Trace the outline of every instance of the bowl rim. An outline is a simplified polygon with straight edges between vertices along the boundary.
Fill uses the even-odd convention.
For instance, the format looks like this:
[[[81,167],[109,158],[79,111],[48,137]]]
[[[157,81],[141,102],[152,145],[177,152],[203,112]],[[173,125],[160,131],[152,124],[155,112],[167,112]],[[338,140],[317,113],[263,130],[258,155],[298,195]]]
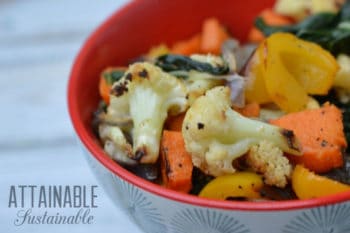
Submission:
[[[325,197],[303,200],[272,201],[254,202],[230,201],[226,201],[203,198],[193,195],[182,193],[168,189],[156,184],[150,182],[133,174],[122,167],[106,155],[101,147],[98,145],[85,128],[83,123],[80,119],[77,104],[75,91],[80,84],[79,74],[84,64],[84,58],[88,53],[90,47],[94,45],[99,35],[117,21],[130,9],[139,4],[143,0],[134,0],[127,3],[116,11],[94,30],[82,45],[73,63],[69,77],[67,91],[68,111],[74,129],[78,137],[82,143],[94,158],[106,168],[115,175],[136,186],[143,190],[163,198],[179,202],[202,207],[230,210],[253,211],[282,211],[311,208],[350,201],[350,191]]]

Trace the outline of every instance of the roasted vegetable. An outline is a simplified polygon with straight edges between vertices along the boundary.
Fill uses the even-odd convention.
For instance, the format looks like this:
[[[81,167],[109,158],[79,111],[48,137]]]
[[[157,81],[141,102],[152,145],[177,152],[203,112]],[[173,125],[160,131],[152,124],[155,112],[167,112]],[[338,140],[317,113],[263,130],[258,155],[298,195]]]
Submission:
[[[334,78],[338,69],[338,65],[333,56],[316,44],[301,40],[291,34],[285,33],[275,33],[264,41],[259,47],[253,59],[259,59],[253,62],[251,70],[248,74],[248,83],[246,95],[249,101],[266,102],[270,99],[282,109],[286,112],[293,112],[300,111],[307,108],[309,100],[308,94],[327,94],[333,83]]]
[[[246,153],[252,146],[257,144],[262,140],[268,140],[284,151],[294,154],[299,154],[299,148],[292,131],[285,130],[281,128],[258,121],[243,117],[238,113],[231,109],[230,95],[230,91],[228,87],[219,86],[207,91],[205,95],[198,98],[188,110],[185,116],[182,130],[184,137],[186,149],[192,156],[193,164],[201,169],[208,174],[216,176],[233,173],[235,172],[232,161]]]
[[[182,128],[183,121],[185,116],[185,113],[181,113],[181,114],[174,116],[168,116],[168,117],[165,122],[164,129],[165,130],[167,130],[181,132]]]
[[[308,12],[311,5],[310,2],[312,0],[277,0],[274,7],[274,11],[280,14],[291,17],[296,20],[301,20],[308,16]]]
[[[248,62],[243,72],[244,76],[247,77],[245,92],[245,96],[248,102],[256,102],[260,104],[268,103],[273,101],[272,100],[267,91],[265,83],[265,75],[266,71],[264,63],[266,60],[266,53],[265,55],[266,43],[261,43],[258,48],[257,48]]]
[[[297,163],[302,164],[309,169],[318,173],[327,172],[334,168],[341,167],[343,164],[343,157],[342,153],[347,145],[343,130],[342,115],[341,111],[333,105],[326,105],[318,109],[307,110],[295,113],[288,114],[277,119],[271,121],[271,123],[276,125],[293,131],[301,144],[302,150],[302,156],[291,158]]]
[[[233,109],[242,115],[246,117],[253,118],[258,118],[260,115],[260,105],[258,103],[254,102],[250,103],[248,103],[243,106],[245,107],[239,108],[235,108]]]
[[[183,81],[185,85],[187,90],[188,95],[187,93],[188,104],[191,105],[198,97],[202,95],[208,90],[216,86],[223,85],[225,82],[225,80],[219,79],[215,76],[211,74],[204,72],[199,72],[195,70],[192,70],[187,72],[186,73],[187,78]]]
[[[283,188],[288,184],[288,179],[290,179],[292,171],[292,167],[287,158],[284,156],[283,151],[273,144],[268,141],[264,140],[253,146],[248,153],[246,157],[247,163],[253,170],[258,173],[263,175],[265,184],[271,185]]]
[[[186,97],[187,93],[184,84],[177,78],[164,72],[157,67],[149,63],[135,63],[129,67],[122,79],[115,83],[112,88],[111,103],[108,109],[107,114],[118,120],[122,121],[126,119],[131,119],[133,123],[132,129],[129,129],[133,139],[133,148],[132,159],[140,161],[142,163],[155,163],[158,159],[160,140],[164,122],[168,114],[173,115],[179,114],[187,109],[187,102]]]
[[[162,63],[158,62],[162,59],[162,57],[158,58],[157,64],[164,69],[164,65],[168,66],[169,65],[174,66],[170,69],[170,73],[180,78],[184,81],[188,93],[187,98],[190,106],[195,99],[202,95],[208,90],[216,86],[223,85],[227,79],[227,75],[218,75],[217,71],[220,69],[227,69],[225,73],[229,72],[229,67],[221,57],[210,55],[201,55],[195,54],[190,57],[178,56],[181,59],[186,59],[182,60],[183,64],[175,62],[171,64],[169,63]],[[204,66],[196,68],[194,64],[190,64],[193,62],[204,65]],[[173,59],[175,55],[168,55],[166,61],[169,58]],[[243,90],[243,84],[242,87]]]
[[[128,142],[122,131],[119,127],[115,126],[111,126],[106,124],[100,124],[99,129],[99,135],[104,145],[104,149],[106,152],[110,157],[118,162],[123,165],[134,165],[138,162],[132,159],[132,148],[130,144]]]
[[[209,18],[203,21],[201,32],[198,33],[187,39],[180,40],[173,44],[171,51],[172,54],[182,55],[186,55],[188,56],[194,54],[208,54],[208,53],[212,54],[219,55],[221,51],[221,46],[225,40],[229,39],[229,34],[216,18]]]
[[[292,20],[284,15],[278,13],[272,9],[264,9],[259,15],[264,21],[266,23],[269,25],[277,26],[288,25],[293,24]],[[248,37],[248,41],[258,43],[264,40],[265,38],[264,34],[258,29],[257,29],[254,25],[249,32]]]
[[[202,190],[199,194],[200,197],[210,198],[215,199],[224,200],[247,199],[259,199],[260,195],[259,191],[263,186],[263,182],[262,177],[255,173],[249,172],[238,172],[234,174],[219,176],[208,183]]]
[[[327,103],[327,102],[333,104],[339,108],[341,110],[342,114],[343,123],[344,131],[347,143],[348,142],[350,142],[350,102],[344,102],[340,101],[337,94],[335,90],[333,90],[335,89],[331,90],[329,94],[325,96],[318,96],[314,97],[322,104]],[[350,147],[347,147],[346,150],[347,153],[349,153],[349,151]]]
[[[297,24],[288,26],[271,26],[266,24],[262,18],[256,18],[255,26],[263,32],[266,37],[274,33],[279,32],[287,32],[292,33],[302,39],[314,42],[320,45],[327,50],[336,55],[340,53],[350,54],[350,29],[349,25],[350,17],[350,1],[348,0],[346,2],[338,13],[327,13],[323,12],[316,14],[312,15],[301,22]]]
[[[164,130],[161,141],[160,154],[161,160],[160,164],[163,181],[163,185],[168,188],[174,190],[187,193],[191,190],[192,186],[192,173],[193,167],[192,163],[191,156],[185,149],[184,142],[181,132],[179,132]]]
[[[294,191],[299,199],[305,199],[321,197],[334,194],[341,193],[341,192],[350,191],[350,185],[343,184],[334,180],[329,179],[325,177],[320,176],[312,172],[300,165],[297,165],[294,170],[292,176],[292,186]]]
[[[225,29],[216,18],[209,18],[204,21],[202,28],[201,45],[201,51],[205,54],[209,53],[212,54],[219,55],[221,51],[221,47],[225,40],[229,39],[229,35]]]
[[[333,86],[337,88],[340,88],[345,91],[349,93],[350,91],[350,57],[344,54],[340,54],[337,58],[337,61],[340,67],[340,69],[337,74],[335,78]]]
[[[171,53],[173,54],[182,55],[188,56],[195,53],[200,53],[201,51],[201,34],[197,34],[188,39],[179,41],[174,44],[171,49]]]
[[[229,67],[222,60],[220,61],[217,59],[214,60],[209,57],[204,61],[203,60],[199,61],[198,57],[195,59],[186,56],[176,55],[172,55],[168,54],[170,55],[165,55],[158,57],[156,61],[156,65],[162,68],[165,72],[180,71],[186,71],[195,70],[200,72],[204,72],[215,75],[221,75],[229,73]]]
[[[299,21],[303,19],[309,15],[309,14],[313,14],[321,12],[337,12],[339,9],[339,5],[345,0],[277,0],[275,4],[275,6],[274,10],[278,13],[291,17],[294,19]]]
[[[109,67],[111,68],[107,68],[101,73],[99,85],[99,91],[100,95],[107,105],[108,103],[109,105],[110,98],[110,94],[111,88],[114,82],[118,81],[124,74],[126,68],[122,67]]]

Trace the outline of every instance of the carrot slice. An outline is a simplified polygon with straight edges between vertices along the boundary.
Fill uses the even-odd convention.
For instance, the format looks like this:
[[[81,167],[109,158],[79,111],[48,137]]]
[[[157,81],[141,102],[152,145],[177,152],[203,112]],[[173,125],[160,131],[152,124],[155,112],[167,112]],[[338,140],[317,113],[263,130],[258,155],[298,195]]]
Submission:
[[[101,97],[108,106],[110,99],[110,97],[111,85],[107,83],[106,79],[101,75],[99,83],[99,92]]]
[[[246,104],[243,108],[234,108],[234,110],[238,112],[242,115],[246,117],[259,117],[260,113],[260,105],[256,102]]]
[[[99,86],[99,94],[106,104],[109,104],[110,100],[110,93],[113,83],[121,78],[122,78],[123,75],[127,68],[125,67],[108,67],[102,71],[100,75]]]
[[[259,16],[263,18],[265,22],[269,25],[277,26],[288,25],[293,23],[293,21],[289,18],[285,16],[279,14],[272,10],[273,9],[268,8],[261,12],[261,14]],[[257,43],[262,41],[265,37],[262,32],[255,27],[254,28],[253,26],[248,35],[248,40],[251,42]]]
[[[161,158],[161,170],[163,181],[164,186],[170,189],[186,193],[189,192],[192,187],[192,174],[193,166],[191,156],[185,149],[184,140],[181,132],[179,132],[164,130],[161,142],[160,154]]]
[[[342,113],[336,106],[327,104],[322,107],[323,108],[307,110],[282,116],[282,117],[271,121],[272,124],[291,130],[294,132],[302,147],[302,156],[289,156],[293,162],[304,165],[307,168],[318,173],[326,172],[332,169],[343,165],[342,149],[346,147],[347,145],[343,129],[342,117]]]
[[[224,41],[229,38],[229,35],[225,29],[216,18],[209,18],[204,21],[202,28],[202,30],[201,51],[204,53],[210,53],[215,54],[217,55],[221,53],[221,47]]]
[[[200,53],[201,45],[201,35],[199,34],[196,35],[187,40],[182,40],[175,43],[172,47],[171,52],[175,54],[186,55],[190,55],[196,53]]]
[[[185,113],[180,114],[175,116],[169,116],[166,121],[165,124],[165,128],[168,130],[172,131],[176,131],[181,132],[182,130],[182,125],[185,115]]]

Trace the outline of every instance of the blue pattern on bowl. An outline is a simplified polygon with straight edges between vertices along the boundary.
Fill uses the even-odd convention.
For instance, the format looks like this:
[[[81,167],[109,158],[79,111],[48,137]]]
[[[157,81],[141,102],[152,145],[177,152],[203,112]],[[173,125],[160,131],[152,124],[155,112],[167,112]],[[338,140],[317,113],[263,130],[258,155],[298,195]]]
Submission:
[[[164,220],[158,210],[148,198],[144,195],[142,191],[136,187],[132,185],[127,182],[115,177],[115,180],[121,190],[123,197],[126,201],[128,213],[132,216],[133,220],[146,232],[153,233],[167,233],[167,228],[165,224],[164,225]]]
[[[245,233],[249,233],[250,231],[247,227],[234,218],[214,210],[204,209],[188,209],[188,208],[181,211],[174,216],[171,220],[171,228],[174,233],[184,233],[182,232],[191,233]]]
[[[350,233],[350,204],[344,204],[342,205],[335,205],[320,207],[305,211],[295,218],[283,228],[283,233]]]

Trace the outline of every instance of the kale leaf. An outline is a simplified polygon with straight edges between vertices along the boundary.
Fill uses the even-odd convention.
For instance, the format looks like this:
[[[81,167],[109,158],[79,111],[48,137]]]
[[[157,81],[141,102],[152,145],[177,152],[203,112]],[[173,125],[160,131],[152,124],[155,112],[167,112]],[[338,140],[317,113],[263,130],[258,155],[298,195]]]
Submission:
[[[122,70],[116,69],[112,69],[114,70],[107,71],[106,70],[103,74],[104,79],[106,80],[107,84],[111,85],[115,82],[122,78],[123,77],[125,72]]]
[[[266,24],[262,18],[257,18],[255,22],[255,26],[266,36],[270,35],[277,32],[286,32],[294,34],[298,37],[302,39],[317,43],[325,49],[329,51],[334,55],[337,55],[341,53],[350,54],[350,0],[347,0],[341,9],[338,13],[320,13],[312,15],[301,22],[297,24],[284,26],[271,26]]]
[[[214,66],[209,63],[197,61],[186,56],[179,55],[175,55],[167,54],[169,55],[165,55],[158,57],[155,64],[167,72],[180,71],[185,71],[196,70],[196,71],[209,73],[215,75],[221,75],[226,74],[229,72],[229,68],[227,65],[219,66]]]

